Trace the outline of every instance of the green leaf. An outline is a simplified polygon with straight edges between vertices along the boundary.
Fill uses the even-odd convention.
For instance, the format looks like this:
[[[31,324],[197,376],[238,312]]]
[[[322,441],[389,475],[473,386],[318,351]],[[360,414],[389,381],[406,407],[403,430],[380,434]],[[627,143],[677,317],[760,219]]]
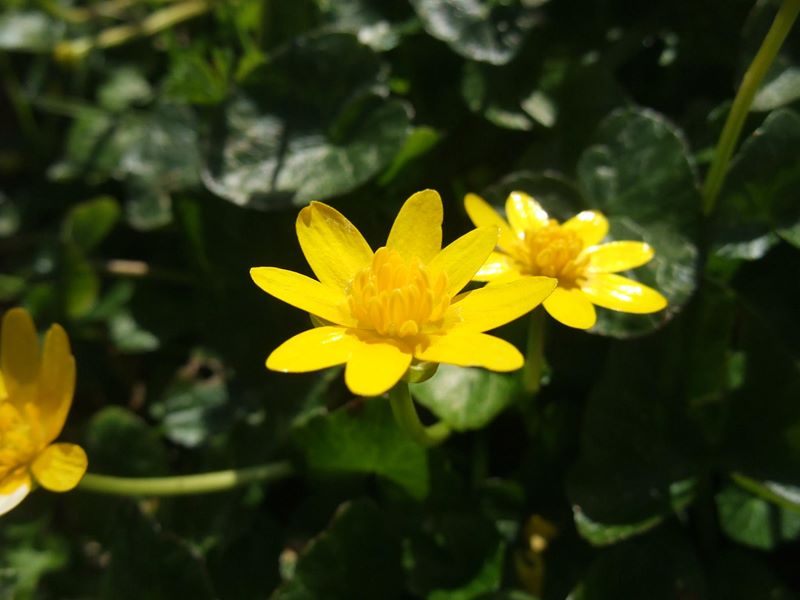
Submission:
[[[641,534],[654,528],[664,521],[668,514],[659,514],[635,523],[621,524],[605,524],[594,521],[581,511],[580,506],[573,506],[573,513],[576,527],[581,536],[592,544],[598,546],[610,545]],[[694,499],[695,482],[691,480],[685,480],[670,485],[669,493],[672,509],[676,512],[684,510]]]
[[[120,208],[116,200],[110,197],[101,197],[74,205],[67,214],[62,229],[62,236],[68,241],[74,244],[84,252],[88,252],[97,246],[113,229],[120,215]]]
[[[80,318],[88,314],[96,304],[100,290],[100,280],[93,267],[81,249],[75,244],[69,243],[64,245],[63,250],[61,275],[64,293],[65,308],[68,316],[74,319]]]
[[[765,550],[772,550],[782,542],[796,539],[800,534],[800,513],[788,510],[783,510],[768,502],[734,485],[728,485],[716,495],[717,512],[722,531],[733,540],[748,546]]]
[[[0,49],[10,51],[37,52],[48,52],[60,38],[64,30],[63,25],[41,12],[29,11],[25,12],[17,11],[10,11],[0,15]]]
[[[149,83],[139,70],[130,66],[123,66],[112,70],[108,78],[98,90],[98,100],[100,105],[107,110],[116,112],[124,110],[133,105],[142,105],[151,101],[153,97],[153,90]]]
[[[69,548],[65,540],[51,531],[46,521],[40,520],[21,524],[5,523],[0,538],[0,598],[11,600],[32,600],[38,597],[37,591],[41,591],[41,580],[50,573],[61,571],[67,566],[69,559]]]
[[[389,600],[404,598],[400,542],[381,513],[371,501],[358,500],[343,505],[337,512],[328,528],[310,542],[299,558],[292,579],[276,591],[271,600],[315,600],[322,597],[328,600],[373,600],[377,598]]]
[[[797,190],[800,185],[800,166],[794,158],[800,153],[800,115],[788,109],[781,109],[768,114],[761,126],[743,143],[734,159],[719,199],[715,223],[714,245],[716,252],[723,256],[750,260],[760,258],[777,240],[774,234],[785,235],[788,242],[797,242],[797,230],[800,226],[800,205],[797,201]]]
[[[105,573],[102,598],[123,600],[145,598],[156,600],[172,600],[180,596],[200,600],[216,598],[201,557],[184,542],[175,536],[165,533],[157,523],[141,514],[140,510],[130,507],[116,523],[116,529],[110,554],[110,562]]]
[[[156,335],[142,327],[128,310],[120,310],[109,318],[109,332],[117,350],[127,354],[135,354],[154,351],[160,347],[160,341]]]
[[[417,596],[435,600],[473,600],[495,591],[500,587],[506,553],[506,544],[500,537],[494,524],[481,513],[450,508],[437,515],[429,516],[421,531],[412,536],[406,549],[406,563],[409,570],[410,585]]]
[[[736,484],[748,491],[785,509],[800,512],[800,487],[768,481],[759,481],[734,472],[731,476]]]
[[[604,600],[614,598],[630,598],[654,600],[674,600],[678,598],[705,598],[705,584],[701,568],[692,546],[677,533],[670,531],[661,531],[623,543],[600,554],[583,579],[569,597],[575,600]]]
[[[429,127],[423,126],[413,128],[403,146],[399,151],[386,170],[379,179],[380,185],[385,185],[397,177],[409,163],[424,155],[432,149],[441,140],[441,134],[437,131]]]
[[[629,239],[645,241],[655,248],[655,257],[649,264],[631,271],[631,277],[658,289],[668,298],[669,305],[666,310],[647,316],[626,314],[602,309],[598,310],[598,322],[594,330],[601,334],[624,337],[652,331],[675,315],[689,299],[696,286],[698,252],[695,242],[698,230],[700,200],[687,146],[680,131],[653,111],[629,109],[612,113],[600,126],[597,137],[601,141],[583,152],[578,165],[578,176],[590,206],[598,208],[611,219],[611,239]]]
[[[176,380],[164,392],[163,399],[151,407],[151,415],[160,421],[165,436],[172,442],[189,448],[196,447],[207,442],[210,436],[223,430],[231,421],[231,408],[228,404],[228,392],[221,365],[218,361],[205,356],[201,353],[195,352],[186,366],[182,369]]]
[[[90,467],[93,472],[119,476],[153,476],[165,474],[167,470],[165,450],[157,433],[146,424],[141,418],[124,408],[110,405],[96,413],[89,422],[85,436],[85,448],[89,457]]]
[[[524,2],[520,0],[513,0],[509,2],[493,2],[489,0],[412,0],[411,2],[425,29],[430,35],[448,44],[453,51],[468,59],[498,65],[508,63],[519,51],[526,39],[528,32],[540,20],[534,7],[545,2]]]
[[[310,199],[324,199],[351,191],[387,167],[402,148],[410,131],[410,108],[405,102],[381,96],[377,57],[348,34],[327,34],[307,38],[277,53],[270,63],[251,75],[243,90],[228,103],[213,135],[205,182],[212,192],[239,205],[267,209],[306,204]],[[338,65],[337,70],[329,70],[331,60]],[[304,72],[304,78],[296,78],[296,72]]]
[[[412,394],[416,400],[457,431],[464,431],[481,429],[487,425],[513,402],[519,392],[519,384],[516,377],[475,368],[466,368],[449,365],[441,365],[435,375],[426,382],[411,385]]]
[[[417,444],[400,429],[394,421],[388,402],[382,397],[354,403],[329,414],[316,411],[312,416],[295,427],[293,437],[298,449],[302,452],[309,467],[313,470],[326,473],[377,474],[401,486],[413,497],[420,499],[428,495],[429,477],[426,450]]]
[[[800,68],[790,64],[778,57],[766,79],[759,88],[751,106],[752,111],[770,111],[790,104],[800,98]]]
[[[680,358],[669,349],[682,343],[681,337],[669,338],[666,331],[644,339],[616,344],[611,348],[602,378],[591,394],[584,414],[580,454],[567,479],[567,490],[580,532],[594,543],[610,543],[645,531],[687,505],[693,496],[692,480],[696,475],[696,444],[690,423],[678,398],[682,397],[682,383],[673,376],[681,367]]]

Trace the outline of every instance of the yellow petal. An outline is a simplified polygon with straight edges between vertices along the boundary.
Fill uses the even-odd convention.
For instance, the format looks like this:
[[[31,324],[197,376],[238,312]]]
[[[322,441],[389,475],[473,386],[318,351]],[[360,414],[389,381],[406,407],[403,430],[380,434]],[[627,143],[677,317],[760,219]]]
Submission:
[[[448,278],[447,294],[454,294],[459,291],[469,282],[484,263],[497,244],[498,232],[497,227],[480,227],[462,236],[440,251],[429,264],[432,269],[438,269],[445,272]]]
[[[492,284],[482,288],[464,293],[456,297],[446,313],[444,322],[447,329],[458,329],[476,332],[483,332],[500,326],[514,320],[530,311],[542,302],[553,290],[557,284],[557,280],[549,277],[526,277],[505,283]]]
[[[495,209],[479,196],[475,194],[470,193],[465,196],[464,203],[467,214],[476,227],[496,226],[499,230],[499,238],[498,245],[503,248],[508,249],[514,246],[518,239],[516,235],[507,222]]]
[[[81,480],[87,469],[88,461],[85,451],[79,445],[64,443],[58,443],[46,447],[37,457],[31,465],[31,472],[39,484],[46,489],[56,492],[64,492],[73,489]]]
[[[75,360],[71,353],[69,341],[66,333],[61,326],[56,324],[52,326],[45,337],[43,349],[40,376],[36,403],[39,409],[46,443],[52,442],[60,433],[62,429],[71,405],[75,386]]]
[[[584,255],[590,257],[589,269],[593,272],[604,273],[613,273],[630,269],[643,265],[650,261],[654,255],[654,249],[644,242],[630,241],[617,241],[600,245],[592,246],[585,251]]]
[[[257,267],[250,270],[251,278],[260,288],[275,297],[291,305],[301,309],[332,323],[349,326],[356,324],[347,311],[344,294],[304,275],[287,270],[271,267]]]
[[[579,213],[562,224],[563,228],[574,230],[584,243],[584,247],[592,246],[599,243],[606,236],[609,226],[606,217],[597,211],[587,210]]]
[[[266,364],[267,368],[276,371],[297,373],[314,371],[338,365],[347,362],[357,341],[346,333],[345,329],[339,327],[323,326],[303,332],[289,339],[272,352],[268,358]]]
[[[26,469],[20,468],[9,474],[0,480],[0,516],[4,515],[21,503],[31,490],[31,480]]]
[[[0,372],[0,403],[1,403],[8,397],[8,393],[5,384],[4,379],[2,375],[2,372]]]
[[[411,354],[403,351],[395,345],[377,340],[359,339],[345,368],[345,381],[348,387],[354,394],[362,396],[377,396],[386,392],[396,384],[407,371],[412,359]]]
[[[579,289],[558,287],[553,292],[544,302],[543,306],[552,317],[563,324],[578,329],[588,329],[595,325],[596,319],[596,312],[591,302]]]
[[[7,391],[12,397],[16,389],[35,383],[40,367],[40,349],[35,326],[29,313],[21,308],[15,308],[6,312],[3,321],[0,342],[0,370],[3,374]]]
[[[522,276],[514,259],[507,255],[499,252],[492,252],[489,257],[472,279],[480,282],[487,282],[496,281],[502,278],[511,280]]]
[[[581,285],[582,292],[587,295],[592,303],[602,307],[623,312],[642,314],[651,313],[664,309],[668,304],[665,297],[655,290],[634,280],[613,274],[599,274],[591,277]]]
[[[511,344],[499,338],[487,334],[462,331],[454,331],[441,336],[431,336],[430,345],[424,349],[415,353],[415,357],[421,360],[433,362],[451,364],[468,367],[481,367],[495,371],[511,371],[521,368],[524,362],[522,354]]]
[[[423,190],[410,196],[401,208],[395,220],[388,237],[386,247],[397,250],[405,259],[417,258],[426,264],[436,256],[441,249],[442,235],[443,206],[439,194],[433,190]]]
[[[506,214],[511,226],[518,235],[523,234],[527,231],[538,229],[548,224],[549,220],[549,216],[539,203],[530,196],[522,192],[512,192],[508,197],[506,203]]]
[[[307,261],[320,282],[336,289],[345,290],[357,272],[371,264],[373,253],[366,241],[354,225],[334,208],[320,202],[313,202],[308,206],[302,209],[298,215],[296,222],[296,230],[299,242]]]

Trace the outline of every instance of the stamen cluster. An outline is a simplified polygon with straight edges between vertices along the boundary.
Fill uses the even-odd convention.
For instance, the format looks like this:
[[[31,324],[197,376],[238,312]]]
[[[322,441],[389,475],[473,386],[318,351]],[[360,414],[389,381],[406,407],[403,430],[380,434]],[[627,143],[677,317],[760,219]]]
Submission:
[[[358,321],[359,327],[373,330],[384,336],[402,338],[418,335],[428,326],[441,321],[451,301],[451,296],[447,293],[448,281],[446,273],[434,271],[415,261],[407,261],[395,250],[383,247],[376,251],[371,266],[359,272],[351,284],[348,300],[351,313]]]
[[[579,236],[573,231],[563,228],[552,218],[546,226],[533,230],[526,231],[517,248],[515,253],[522,264],[526,274],[553,277],[559,279],[560,285],[574,283],[583,273],[589,258],[580,256],[584,246]]]

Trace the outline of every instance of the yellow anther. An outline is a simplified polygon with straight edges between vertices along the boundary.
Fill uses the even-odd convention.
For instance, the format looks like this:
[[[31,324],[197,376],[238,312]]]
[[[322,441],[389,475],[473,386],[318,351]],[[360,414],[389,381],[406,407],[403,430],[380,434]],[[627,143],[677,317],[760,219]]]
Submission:
[[[517,260],[522,264],[525,274],[558,278],[561,285],[569,285],[581,277],[589,261],[581,255],[583,248],[583,242],[575,232],[564,228],[555,221],[551,219],[546,226],[525,232],[514,251]]]
[[[451,299],[447,291],[447,278],[444,273],[432,272],[417,261],[408,261],[396,251],[383,247],[376,252],[371,266],[358,273],[351,284],[348,300],[350,311],[359,323],[359,327],[376,331],[382,335],[400,338],[414,337],[424,331],[427,326],[441,321]]]

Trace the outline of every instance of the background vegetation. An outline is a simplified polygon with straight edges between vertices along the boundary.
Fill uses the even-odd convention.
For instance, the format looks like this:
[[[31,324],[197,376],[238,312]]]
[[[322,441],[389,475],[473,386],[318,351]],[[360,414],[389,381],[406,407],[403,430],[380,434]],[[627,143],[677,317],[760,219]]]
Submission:
[[[289,458],[299,473],[283,482],[214,495],[139,501],[74,492],[63,497],[37,491],[0,526],[0,598],[202,598],[498,600],[632,598],[717,599],[794,598],[800,583],[800,322],[795,313],[800,290],[800,88],[798,35],[791,37],[757,95],[713,218],[702,217],[699,187],[738,83],[776,12],[777,3],[746,0],[667,1],[487,0],[99,1],[5,0],[0,18],[0,304],[28,306],[42,327],[55,320],[68,328],[78,362],[78,392],[64,437],[86,447],[92,472],[134,476],[195,473]],[[294,377],[265,371],[266,353],[307,325],[307,316],[261,293],[247,277],[250,266],[272,265],[307,272],[292,226],[298,209],[312,199],[331,202],[379,246],[402,200],[428,186],[443,193],[447,241],[469,229],[461,198],[472,190],[499,204],[513,188],[532,193],[557,217],[595,206],[612,218],[612,237],[646,240],[657,249],[656,259],[636,273],[670,297],[670,309],[654,316],[623,316],[606,311],[590,334],[548,323],[546,384],[535,399],[520,392],[517,376],[446,367],[414,391],[427,410],[460,431],[441,447],[427,451],[402,435],[384,399],[362,401],[349,395],[337,370]],[[524,347],[526,321],[502,328],[501,335]]]

